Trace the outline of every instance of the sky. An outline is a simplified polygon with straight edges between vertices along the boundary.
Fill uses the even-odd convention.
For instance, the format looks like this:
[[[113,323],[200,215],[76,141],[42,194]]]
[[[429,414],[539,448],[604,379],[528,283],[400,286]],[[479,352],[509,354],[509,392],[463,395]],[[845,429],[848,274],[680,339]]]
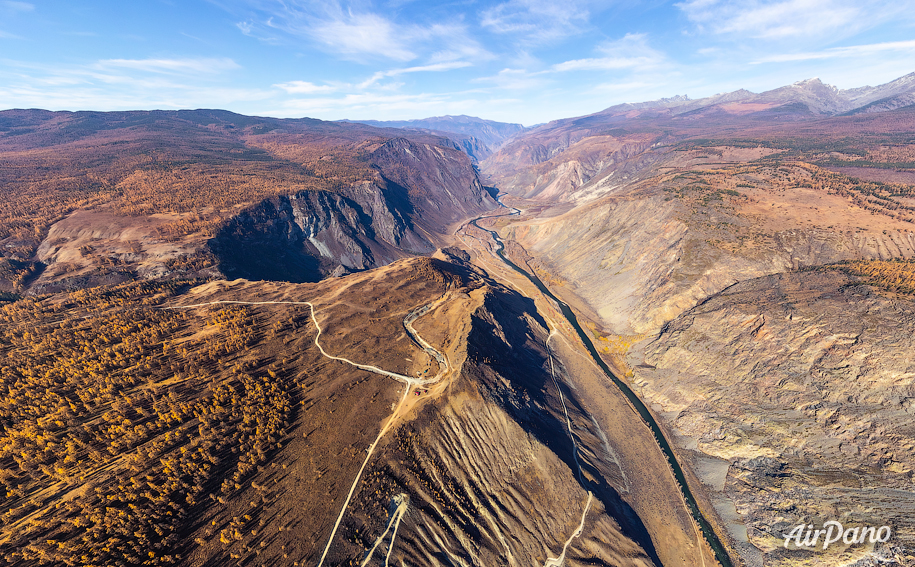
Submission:
[[[294,0],[32,0],[0,0],[0,109],[103,110],[217,108],[259,116],[394,120],[463,114],[528,125],[595,112],[616,104],[683,95],[697,98],[744,88],[759,92],[814,77],[841,88],[878,85],[915,71],[915,13],[909,0],[683,0],[677,2],[626,0],[457,0],[453,1],[409,0],[316,1]]]

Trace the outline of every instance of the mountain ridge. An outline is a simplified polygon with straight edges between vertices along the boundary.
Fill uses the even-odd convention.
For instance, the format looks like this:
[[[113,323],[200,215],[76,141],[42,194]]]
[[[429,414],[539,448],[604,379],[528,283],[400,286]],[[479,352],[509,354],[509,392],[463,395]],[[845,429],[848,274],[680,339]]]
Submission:
[[[406,129],[425,132],[450,138],[476,160],[483,160],[503,146],[507,141],[528,129],[520,124],[499,122],[466,115],[446,115],[419,119],[381,121],[383,120],[341,120],[341,122],[360,123],[378,127]]]

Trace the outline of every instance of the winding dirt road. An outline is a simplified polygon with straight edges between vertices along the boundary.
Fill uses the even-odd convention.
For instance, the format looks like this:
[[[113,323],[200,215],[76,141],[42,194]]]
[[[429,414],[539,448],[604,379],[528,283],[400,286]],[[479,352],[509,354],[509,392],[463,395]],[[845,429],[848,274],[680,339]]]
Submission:
[[[573,454],[575,461],[579,482],[584,487],[582,473],[578,458],[578,449],[572,429],[572,424],[568,413],[563,394],[556,376],[553,360],[552,351],[549,346],[550,341],[556,332],[552,328],[545,344],[548,350],[551,376],[553,382],[559,393],[561,404],[564,412],[568,433],[573,446]],[[548,558],[543,567],[561,567],[564,561],[567,550],[572,541],[581,535],[584,529],[585,521],[593,499],[593,493],[588,490],[588,498],[578,527],[564,544],[561,554],[555,558]]]
[[[332,355],[324,350],[319,341],[322,330],[316,318],[314,305],[307,301],[262,301],[258,302],[229,300],[219,300],[182,306],[165,307],[170,310],[187,309],[222,304],[257,305],[309,305],[312,320],[316,328],[317,332],[314,343],[323,355],[330,359],[344,362],[360,369],[392,378],[406,384],[411,387],[429,385],[436,383],[449,367],[446,357],[433,347],[418,334],[411,325],[415,320],[445,300],[448,295],[444,295],[437,300],[412,312],[404,319],[404,326],[410,334],[412,339],[419,344],[440,363],[440,371],[434,377],[423,379],[409,376],[385,370],[373,365],[361,364],[346,358]],[[428,308],[419,315],[409,319],[417,310]]]
[[[394,497],[393,501],[396,506],[385,530],[378,538],[373,546],[367,554],[360,567],[366,567],[370,561],[375,551],[383,541],[386,536],[393,526],[393,531],[387,554],[385,560],[385,567],[387,567],[390,559],[400,522],[405,514],[409,506],[409,498],[407,494],[401,493]]]
[[[311,317],[317,331],[314,342],[321,354],[327,358],[349,364],[360,369],[394,379],[406,385],[402,397],[373,443],[368,447],[366,456],[353,482],[332,530],[317,567],[322,567],[337,532],[363,473],[377,446],[399,416],[411,390],[417,386],[427,386],[438,382],[451,368],[446,356],[421,337],[412,325],[418,318],[432,310],[448,298],[448,291],[437,300],[411,311],[404,320],[403,324],[412,339],[439,362],[439,372],[433,377],[424,379],[405,375],[385,370],[373,365],[357,363],[347,358],[333,355],[326,352],[319,342],[322,331],[317,319],[314,305],[307,301],[264,301],[256,302],[228,300],[220,300],[183,306],[169,307],[165,309],[188,309],[223,304],[258,305],[309,305]],[[397,526],[405,512],[409,500],[405,500],[398,508]],[[375,549],[374,546],[363,564],[368,561]],[[391,553],[389,548],[386,566]]]

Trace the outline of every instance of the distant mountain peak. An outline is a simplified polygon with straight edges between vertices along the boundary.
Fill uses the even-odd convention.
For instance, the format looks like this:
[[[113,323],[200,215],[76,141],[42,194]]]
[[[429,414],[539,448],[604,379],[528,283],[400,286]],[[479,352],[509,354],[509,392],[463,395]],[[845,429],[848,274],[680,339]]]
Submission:
[[[816,77],[795,82],[789,86],[794,87],[815,90],[825,89],[836,93],[840,90],[836,86],[823,82],[820,78]]]
[[[504,123],[466,115],[445,115],[418,119],[391,121],[365,120],[345,121],[350,122],[357,122],[373,126],[387,128],[403,128],[427,131],[450,139],[474,159],[479,160],[484,159],[503,145],[509,139],[525,130],[524,125],[513,123]]]

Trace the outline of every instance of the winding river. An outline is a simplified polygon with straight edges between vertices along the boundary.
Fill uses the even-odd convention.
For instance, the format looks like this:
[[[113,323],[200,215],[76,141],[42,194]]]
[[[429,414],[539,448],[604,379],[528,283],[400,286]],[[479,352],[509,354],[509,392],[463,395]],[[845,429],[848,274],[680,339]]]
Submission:
[[[496,253],[501,260],[512,269],[525,277],[532,283],[546,296],[553,300],[559,307],[563,315],[574,329],[596,364],[613,383],[619,388],[652,431],[658,445],[668,460],[689,510],[722,567],[734,567],[731,559],[711,525],[700,510],[698,504],[689,487],[682,469],[667,439],[649,410],[641,400],[608,366],[599,355],[590,338],[581,326],[571,308],[552,293],[535,274],[530,274],[507,258],[504,252],[504,245],[497,232],[479,226],[478,221],[493,216],[480,216],[469,222],[476,227],[490,234],[497,245]],[[510,208],[514,211],[508,215],[519,215],[521,210]],[[502,208],[508,208],[497,199]]]

